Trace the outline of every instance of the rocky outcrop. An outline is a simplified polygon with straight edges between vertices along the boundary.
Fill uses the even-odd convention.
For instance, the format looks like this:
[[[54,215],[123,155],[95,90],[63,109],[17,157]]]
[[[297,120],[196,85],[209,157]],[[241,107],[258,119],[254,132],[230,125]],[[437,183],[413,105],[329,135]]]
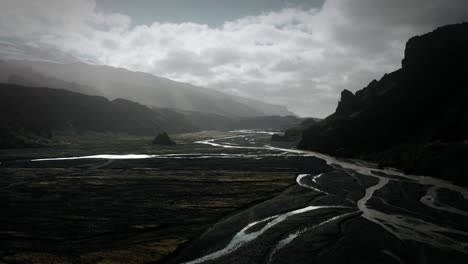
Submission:
[[[354,110],[358,107],[358,100],[354,94],[350,91],[345,89],[341,93],[341,98],[338,104],[336,111],[337,114],[346,113],[348,113]]]
[[[154,137],[153,144],[162,145],[175,145],[176,143],[170,139],[169,135],[165,132],[161,132],[163,133],[159,133],[155,138]]]
[[[412,38],[408,41],[401,69],[385,75],[378,81],[374,80],[368,86],[352,95],[350,91],[344,91],[336,112],[321,122],[304,131],[303,138],[299,144],[299,148],[315,150],[334,155],[372,159],[384,165],[396,166],[411,173],[432,175],[468,184],[468,180],[462,176],[468,172],[463,160],[468,160],[466,139],[468,139],[468,105],[466,101],[468,94],[466,74],[468,68],[468,23],[446,26],[425,35]]]

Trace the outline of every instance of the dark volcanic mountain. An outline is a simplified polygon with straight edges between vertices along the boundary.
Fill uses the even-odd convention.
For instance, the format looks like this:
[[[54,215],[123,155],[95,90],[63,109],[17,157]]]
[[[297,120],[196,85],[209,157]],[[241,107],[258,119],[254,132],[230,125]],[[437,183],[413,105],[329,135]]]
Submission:
[[[135,135],[154,135],[158,132],[164,130],[176,132],[194,131],[195,130],[186,120],[184,116],[173,111],[153,110],[145,106],[123,99],[118,99],[111,101],[103,97],[86,95],[58,89],[19,86],[8,84],[0,84],[0,148],[41,145],[46,139],[50,139],[56,131],[62,131],[84,132],[91,131],[100,132],[123,133]]]
[[[368,86],[354,94],[347,90],[343,91],[336,112],[321,122],[312,126],[304,132],[299,148],[320,151],[328,154],[373,159],[385,165],[397,166],[408,172],[433,175],[467,184],[468,180],[462,178],[468,171],[468,99],[467,79],[468,67],[468,23],[440,27],[431,33],[411,38],[407,43],[402,68],[392,73],[384,75],[380,81],[373,80]]]

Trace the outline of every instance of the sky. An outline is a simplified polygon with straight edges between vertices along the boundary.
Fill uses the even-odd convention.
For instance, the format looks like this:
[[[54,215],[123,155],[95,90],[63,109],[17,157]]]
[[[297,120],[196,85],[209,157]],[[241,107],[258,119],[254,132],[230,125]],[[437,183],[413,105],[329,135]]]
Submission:
[[[440,26],[468,21],[468,0],[236,0],[133,0],[0,0],[0,58],[41,59],[62,62],[80,61],[95,64],[107,65],[145,72],[179,81],[212,88],[224,92],[253,98],[286,106],[292,111],[302,116],[326,117],[335,110],[342,90],[347,89],[353,92],[363,88],[374,79],[380,79],[384,73],[392,72],[400,67],[406,41],[411,37],[429,32]]]
[[[299,8],[303,9],[318,8],[323,4],[324,0],[225,0],[139,0],[135,1],[121,0],[101,0],[96,2],[96,11],[108,13],[122,13],[127,15],[132,18],[131,23],[134,26],[142,24],[150,25],[156,21],[170,23],[178,23],[189,22],[201,24],[206,24],[212,27],[222,27],[226,21],[232,21],[247,16],[253,16],[268,12],[279,11],[285,8]]]

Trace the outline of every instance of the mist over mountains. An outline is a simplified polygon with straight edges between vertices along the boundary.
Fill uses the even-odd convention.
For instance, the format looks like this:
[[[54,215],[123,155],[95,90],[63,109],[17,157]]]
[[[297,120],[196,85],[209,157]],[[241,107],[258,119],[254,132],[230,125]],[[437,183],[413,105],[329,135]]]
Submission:
[[[13,148],[46,146],[57,142],[55,137],[56,133],[65,133],[79,137],[89,132],[106,134],[107,133],[140,136],[153,136],[161,132],[179,133],[194,132],[204,130],[218,130],[223,131],[248,128],[255,129],[284,129],[296,126],[302,120],[294,116],[263,116],[238,118],[208,113],[164,108],[149,107],[126,99],[118,99],[110,100],[102,96],[87,95],[76,92],[87,87],[54,79],[43,78],[39,80],[52,85],[60,85],[74,91],[43,87],[36,87],[12,84],[0,84],[0,148]],[[16,75],[12,75],[8,80],[13,82],[28,83],[26,80]]]
[[[0,66],[0,82],[6,82],[23,85],[34,86],[42,86],[63,89],[93,95],[101,95],[111,99],[121,98],[133,101],[152,107],[176,109],[180,110],[201,112],[237,118],[274,115],[285,116],[294,114],[285,107],[262,102],[257,100],[226,94],[211,89],[178,82],[141,72],[133,72],[125,69],[106,66],[91,65],[82,63],[62,64],[40,61],[1,61]]]
[[[145,73],[131,71],[121,68],[92,65],[81,63],[63,64],[41,61],[0,61],[0,77],[1,107],[0,120],[2,124],[0,131],[2,138],[0,144],[2,148],[46,145],[52,140],[55,133],[61,131],[76,133],[96,132],[103,133],[120,133],[141,136],[153,136],[158,132],[180,133],[207,130],[230,130],[246,128],[259,129],[285,129],[297,125],[301,120],[285,107],[266,103],[260,101],[226,94],[210,89],[177,82]]]

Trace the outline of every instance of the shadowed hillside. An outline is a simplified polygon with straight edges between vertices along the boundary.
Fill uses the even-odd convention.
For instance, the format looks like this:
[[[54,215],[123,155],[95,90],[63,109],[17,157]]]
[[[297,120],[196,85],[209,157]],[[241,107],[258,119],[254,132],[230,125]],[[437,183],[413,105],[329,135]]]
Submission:
[[[163,130],[178,132],[192,131],[196,130],[185,120],[183,115],[168,111],[154,110],[134,102],[122,99],[110,101],[103,97],[85,95],[58,89],[29,87],[6,84],[0,84],[0,91],[0,136],[0,147],[18,147],[28,145],[32,146],[44,144],[49,139],[53,137],[54,132],[58,131],[89,132],[87,131],[101,132],[124,133],[135,135],[152,135]]]
[[[9,84],[0,84],[0,148],[32,146],[39,146],[47,144],[52,139],[55,132],[63,131],[81,134],[85,132],[116,133],[121,133],[140,136],[153,136],[162,131],[173,133],[193,132],[203,130],[232,130],[245,128],[250,129],[284,129],[295,126],[302,119],[292,116],[270,116],[246,118],[235,118],[200,112],[183,111],[164,108],[149,108],[141,104],[123,99],[109,100],[100,96],[91,96],[59,89],[39,87],[31,87]]]
[[[407,43],[405,54],[401,69],[386,75],[379,81],[374,80],[365,88],[354,94],[346,90],[342,92],[340,101],[335,113],[305,131],[299,147],[303,149],[310,149],[334,155],[369,158],[376,160],[385,165],[399,166],[408,172],[434,175],[456,181],[468,183],[462,176],[466,176],[467,170],[466,160],[468,156],[468,112],[466,80],[468,53],[468,23],[442,27],[430,33],[412,38]]]

